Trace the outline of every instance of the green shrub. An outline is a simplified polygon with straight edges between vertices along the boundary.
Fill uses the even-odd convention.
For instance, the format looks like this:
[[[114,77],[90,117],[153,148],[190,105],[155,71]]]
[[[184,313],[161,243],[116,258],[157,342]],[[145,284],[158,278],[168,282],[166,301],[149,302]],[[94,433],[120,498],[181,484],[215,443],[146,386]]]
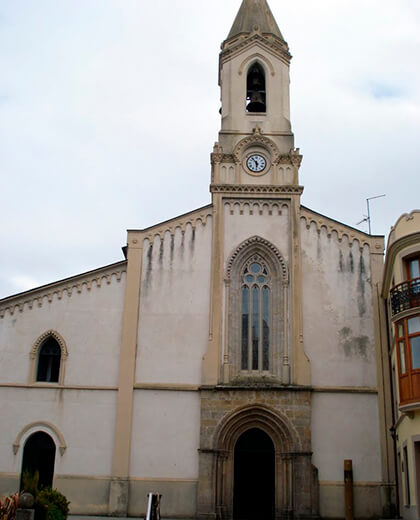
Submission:
[[[37,469],[33,474],[28,470],[24,470],[22,477],[22,489],[23,491],[31,494],[36,500],[39,490],[39,472]]]
[[[66,520],[68,515],[70,502],[66,498],[63,494],[57,490],[48,487],[43,489],[38,492],[36,503],[40,506],[46,508],[46,514],[47,520]]]
[[[62,512],[57,506],[53,504],[49,504],[48,507],[46,515],[47,520],[65,520],[65,517]]]

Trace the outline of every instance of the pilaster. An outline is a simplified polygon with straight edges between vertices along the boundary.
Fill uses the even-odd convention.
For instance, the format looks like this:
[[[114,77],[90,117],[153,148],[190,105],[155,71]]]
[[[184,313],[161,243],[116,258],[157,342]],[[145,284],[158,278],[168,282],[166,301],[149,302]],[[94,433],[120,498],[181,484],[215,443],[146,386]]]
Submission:
[[[304,350],[303,324],[302,305],[302,268],[301,249],[300,226],[300,196],[291,196],[291,270],[292,274],[291,281],[291,314],[290,321],[292,325],[291,335],[292,349],[292,363],[293,369],[292,380],[293,384],[300,385],[310,385],[311,381],[310,362]]]
[[[129,473],[133,406],[133,396],[135,375],[138,323],[140,298],[143,240],[141,232],[137,231],[129,231],[127,243],[127,272],[124,307],[122,337],[120,353],[119,384],[118,391],[114,446],[112,472],[112,478],[110,487],[108,512],[110,516],[127,516],[129,493]]]
[[[212,249],[211,276],[210,310],[209,323],[209,336],[208,349],[203,359],[202,372],[202,383],[205,385],[213,385],[218,383],[221,364],[222,333],[223,313],[223,269],[224,247],[224,229],[223,194],[213,194],[213,226]]]

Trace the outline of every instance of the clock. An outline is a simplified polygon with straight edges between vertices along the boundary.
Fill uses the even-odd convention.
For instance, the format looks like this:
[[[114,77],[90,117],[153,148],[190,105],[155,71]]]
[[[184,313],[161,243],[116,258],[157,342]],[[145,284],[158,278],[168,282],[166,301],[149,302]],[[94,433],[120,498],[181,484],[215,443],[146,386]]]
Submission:
[[[264,171],[266,169],[267,165],[267,161],[264,156],[254,153],[247,158],[246,163],[247,168],[253,173],[260,173]]]

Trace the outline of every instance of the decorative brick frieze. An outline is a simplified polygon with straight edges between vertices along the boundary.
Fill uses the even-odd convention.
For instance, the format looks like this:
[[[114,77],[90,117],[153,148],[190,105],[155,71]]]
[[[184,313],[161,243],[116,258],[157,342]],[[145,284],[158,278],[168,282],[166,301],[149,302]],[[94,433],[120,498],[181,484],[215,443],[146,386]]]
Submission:
[[[338,241],[341,242],[346,237],[350,244],[356,241],[359,242],[361,248],[365,245],[376,252],[383,252],[383,241],[382,237],[371,236],[350,227],[311,211],[302,206],[300,214],[302,224],[309,230],[311,225],[315,225],[317,232],[321,233],[322,229],[326,231],[328,237],[331,237],[333,233],[336,233]]]
[[[245,214],[250,215],[260,215],[267,214],[270,216],[281,216],[283,211],[288,211],[289,205],[283,201],[265,199],[261,200],[233,198],[233,199],[224,201],[224,205],[228,208],[231,215],[235,214],[235,209],[239,209],[239,214],[241,215]]]

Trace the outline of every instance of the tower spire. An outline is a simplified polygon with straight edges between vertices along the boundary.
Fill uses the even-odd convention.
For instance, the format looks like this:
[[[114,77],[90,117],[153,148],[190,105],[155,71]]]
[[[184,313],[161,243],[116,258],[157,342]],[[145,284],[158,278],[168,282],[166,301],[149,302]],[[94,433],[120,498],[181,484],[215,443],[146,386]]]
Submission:
[[[283,37],[266,0],[243,0],[242,4],[239,10],[228,36],[228,40],[241,34],[250,33],[254,30],[255,26],[259,26],[260,32],[263,34],[271,34],[283,40]]]

